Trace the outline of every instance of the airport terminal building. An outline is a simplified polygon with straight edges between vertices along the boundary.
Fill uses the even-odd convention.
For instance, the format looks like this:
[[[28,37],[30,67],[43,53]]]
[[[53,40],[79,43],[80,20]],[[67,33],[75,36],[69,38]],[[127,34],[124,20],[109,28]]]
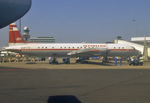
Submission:
[[[22,35],[25,41],[29,41],[35,43],[55,43],[55,38],[51,36],[45,36],[35,37],[31,37],[29,31],[30,33],[30,29],[26,26],[25,26],[23,31],[23,35]]]
[[[140,51],[143,56],[148,59],[149,57],[150,59],[150,37],[133,37],[132,36],[131,41],[120,40],[120,39],[115,40],[115,43],[122,44],[126,44],[131,46]]]
[[[40,43],[55,43],[55,38],[53,37],[47,36],[43,36],[41,37],[32,37],[28,40],[31,42]]]
[[[150,47],[150,37],[132,37],[131,40],[132,42],[144,45],[144,43],[146,43],[148,47],[149,45]]]

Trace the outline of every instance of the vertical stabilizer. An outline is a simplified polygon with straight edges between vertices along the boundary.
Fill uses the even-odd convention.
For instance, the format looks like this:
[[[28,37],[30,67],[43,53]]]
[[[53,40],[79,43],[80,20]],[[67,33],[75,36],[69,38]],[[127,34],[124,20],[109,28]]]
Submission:
[[[24,41],[22,36],[21,36],[20,32],[17,27],[15,23],[13,23],[9,25],[9,44],[18,44],[25,43],[25,41]]]

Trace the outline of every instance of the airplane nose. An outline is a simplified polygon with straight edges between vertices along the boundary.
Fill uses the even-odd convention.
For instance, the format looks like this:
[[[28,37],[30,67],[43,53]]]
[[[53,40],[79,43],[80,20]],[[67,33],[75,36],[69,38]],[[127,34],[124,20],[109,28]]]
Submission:
[[[143,55],[142,54],[140,51],[135,49],[135,54],[139,56],[139,55]]]
[[[142,55],[143,54],[139,51],[137,51],[138,53],[138,55]]]
[[[133,51],[134,55],[142,55],[142,53],[138,50],[133,47],[132,48],[134,52]]]

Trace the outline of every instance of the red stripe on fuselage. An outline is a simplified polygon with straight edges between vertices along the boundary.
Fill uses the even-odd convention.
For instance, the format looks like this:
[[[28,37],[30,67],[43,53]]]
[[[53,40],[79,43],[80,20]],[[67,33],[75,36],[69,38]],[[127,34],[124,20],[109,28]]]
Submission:
[[[18,50],[25,51],[68,51],[81,50],[79,49],[20,49]],[[109,49],[112,51],[137,51],[134,49]]]
[[[61,51],[63,51],[67,50],[68,51],[79,50],[81,49],[19,49],[22,51],[58,51],[56,50]]]
[[[134,49],[109,49],[112,51],[137,51]]]

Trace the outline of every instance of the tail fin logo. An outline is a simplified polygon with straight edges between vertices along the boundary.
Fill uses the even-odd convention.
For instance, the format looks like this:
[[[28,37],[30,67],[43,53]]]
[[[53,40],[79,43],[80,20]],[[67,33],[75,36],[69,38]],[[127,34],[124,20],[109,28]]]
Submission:
[[[17,40],[15,41],[21,41],[23,39],[19,37],[15,39]]]
[[[23,39],[20,33],[20,32],[17,27],[15,23],[13,23],[9,25],[9,43],[26,43]]]

